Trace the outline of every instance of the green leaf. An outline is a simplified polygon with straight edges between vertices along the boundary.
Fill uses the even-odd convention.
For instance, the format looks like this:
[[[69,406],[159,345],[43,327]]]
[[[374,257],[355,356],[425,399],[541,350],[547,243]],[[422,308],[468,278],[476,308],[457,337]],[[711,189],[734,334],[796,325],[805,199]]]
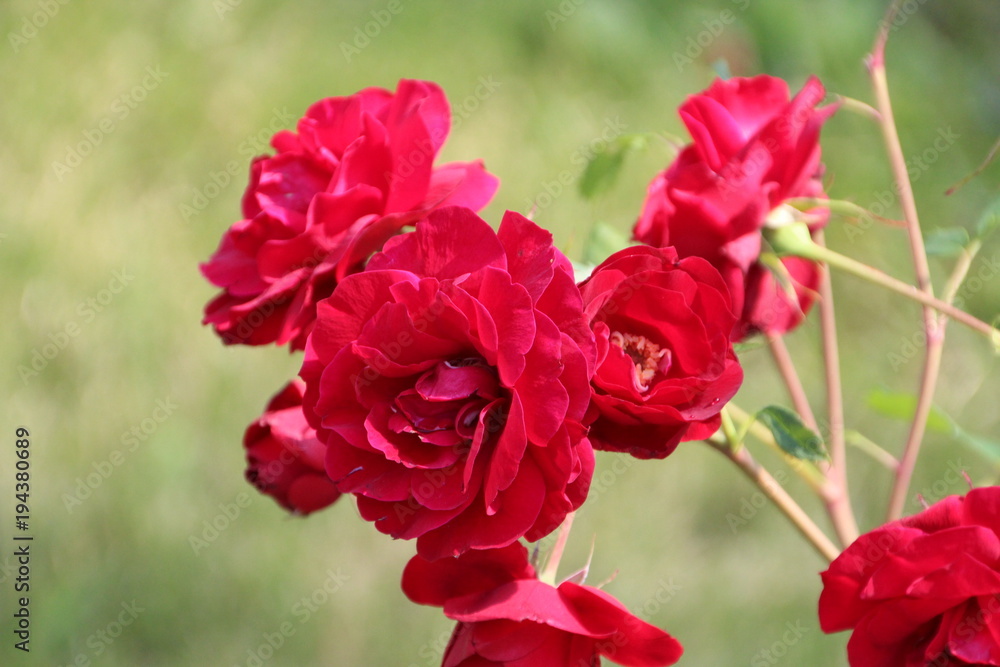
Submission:
[[[765,425],[770,430],[781,449],[795,458],[816,461],[829,460],[821,437],[803,424],[798,415],[788,409],[778,406],[768,406],[757,413],[755,418]]]
[[[926,236],[925,247],[928,256],[952,257],[961,254],[970,241],[969,235],[966,229],[961,227],[936,228]]]
[[[987,208],[982,215],[977,223],[976,234],[977,238],[981,240],[986,238],[1000,227],[1000,198],[996,198]]]
[[[595,154],[587,166],[580,181],[579,189],[582,196],[588,200],[603,192],[610,190],[617,178],[624,163],[625,152],[621,150],[607,151]]]
[[[867,400],[869,407],[883,415],[904,421],[912,420],[916,411],[917,397],[911,394],[890,392],[881,389],[877,389],[868,394]],[[938,408],[933,406],[928,416],[926,427],[931,431],[948,434],[956,434],[957,427],[951,417]]]
[[[579,183],[580,194],[586,199],[592,199],[598,195],[609,190],[616,182],[628,153],[645,148],[648,144],[648,137],[644,134],[624,134],[605,144],[604,148],[594,154],[585,169]]]
[[[614,253],[630,245],[630,241],[625,233],[603,222],[597,222],[592,226],[591,231],[583,250],[583,263],[588,265],[595,266],[601,263]]]

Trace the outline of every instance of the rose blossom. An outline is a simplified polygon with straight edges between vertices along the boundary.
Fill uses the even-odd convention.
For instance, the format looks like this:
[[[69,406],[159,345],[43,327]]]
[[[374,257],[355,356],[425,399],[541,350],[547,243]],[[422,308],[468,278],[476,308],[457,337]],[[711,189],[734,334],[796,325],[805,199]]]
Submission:
[[[404,571],[402,585],[405,594],[415,603],[443,607],[445,615],[458,622],[443,658],[442,667],[515,667],[600,666],[602,656],[629,667],[657,667],[676,664],[684,650],[673,637],[636,617],[611,596],[593,587],[563,581],[557,588],[539,581],[527,559],[527,549],[518,542],[505,548],[487,551],[471,551],[457,558],[447,558],[431,562],[418,555],[411,559]]]
[[[551,235],[516,213],[507,212],[497,233],[467,208],[451,207],[433,212],[410,233],[392,238],[362,272],[345,277],[331,297],[320,303],[301,374],[307,383],[306,413],[328,447],[327,470],[342,492],[356,494],[361,515],[383,532],[402,539],[417,538],[418,552],[430,558],[507,545],[524,536],[535,540],[554,530],[566,515],[584,502],[593,469],[593,453],[581,422],[588,406],[595,351],[569,263],[552,245]]]
[[[325,473],[325,446],[317,440],[315,432],[307,423],[302,410],[303,383],[297,380],[290,383],[271,399],[263,415],[247,428],[244,438],[248,464],[245,477],[261,492],[271,496],[286,510],[305,515],[328,506],[338,499],[340,494]]]
[[[949,496],[919,514],[890,523],[858,538],[822,574],[824,588],[818,603],[821,628],[828,633],[854,629],[848,644],[848,657],[852,667],[959,667],[963,665],[1000,665],[1000,487],[972,489],[965,497]]]
[[[788,218],[790,210],[775,211],[790,197],[825,197],[819,178],[821,170],[818,139],[820,127],[837,107],[814,108],[826,94],[817,78],[809,79],[800,93],[790,100],[787,84],[779,78],[763,76],[715,81],[707,91],[691,97],[680,107],[680,116],[694,139],[675,161],[650,183],[643,211],[633,231],[634,239],[655,246],[674,246],[681,257],[702,256],[718,268],[729,286],[737,310],[742,314],[735,333],[739,339],[755,332],[782,333],[796,326],[812,303],[819,284],[819,271],[816,263],[793,257],[781,259],[786,277],[777,279],[761,261],[761,230],[768,217]],[[810,211],[809,226],[814,231],[827,224],[825,211]]]
[[[362,269],[365,260],[391,236],[443,205],[463,205],[477,210],[489,202],[499,182],[478,161],[431,166],[450,128],[450,111],[443,91],[433,82],[401,80],[395,93],[372,87],[347,97],[326,98],[312,105],[298,123],[297,132],[279,131],[270,141],[278,154],[254,159],[242,206],[244,218],[227,230],[215,255],[200,268],[207,279],[224,291],[206,306],[204,323],[212,325],[226,344],[290,344],[291,349],[302,349],[315,317],[315,303],[329,295],[346,274]]]
[[[628,452],[640,458],[662,458],[671,453],[679,442],[705,438],[716,431],[720,422],[719,412],[740,387],[743,373],[729,340],[736,319],[727,287],[718,272],[704,259],[692,257],[679,260],[674,249],[639,246],[620,250],[598,266],[580,286],[588,318],[595,333],[598,350],[597,372],[592,380],[593,397],[588,421],[592,420],[590,438],[596,449]]]

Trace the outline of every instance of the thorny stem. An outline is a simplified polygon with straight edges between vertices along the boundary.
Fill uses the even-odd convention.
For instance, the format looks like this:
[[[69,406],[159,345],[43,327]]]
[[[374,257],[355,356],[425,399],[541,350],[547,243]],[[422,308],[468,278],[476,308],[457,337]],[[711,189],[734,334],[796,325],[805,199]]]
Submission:
[[[802,418],[804,423],[813,430],[818,430],[818,425],[799,377],[783,339],[782,335],[769,335],[767,338],[770,351],[791,399],[794,408]]]
[[[895,177],[900,203],[907,225],[911,254],[920,293],[933,298],[930,271],[918,217],[915,200],[892,110],[886,75],[884,53],[889,31],[888,26],[899,7],[899,0],[895,0],[888,10],[868,61],[869,70],[881,119],[880,123],[890,163]],[[944,340],[943,320],[939,320],[931,305],[924,303],[923,316],[926,342],[923,365],[915,412],[891,492],[886,517],[887,522],[898,519],[902,514],[911,479],[925,431],[939,374]]]
[[[829,267],[824,265],[820,267],[821,275],[819,305],[825,370],[831,463],[825,472],[833,487],[834,497],[829,500],[827,508],[841,544],[846,547],[860,535],[850,500],[846,464],[846,445],[844,433],[844,417],[839,355],[832,287]],[[819,245],[825,246],[824,234],[819,230],[816,240]]]
[[[823,262],[888,289],[941,313],[986,336],[995,347],[1000,347],[1000,331],[966,312],[909,284],[892,277],[881,271],[856,260],[810,242],[800,242],[785,243],[784,237],[779,244],[782,254],[790,254]],[[772,236],[772,245],[776,244]]]

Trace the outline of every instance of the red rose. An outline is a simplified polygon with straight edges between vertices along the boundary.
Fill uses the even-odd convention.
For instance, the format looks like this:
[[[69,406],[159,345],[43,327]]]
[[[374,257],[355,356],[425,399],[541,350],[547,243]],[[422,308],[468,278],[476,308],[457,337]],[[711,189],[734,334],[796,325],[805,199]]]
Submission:
[[[888,524],[858,538],[822,574],[824,589],[818,602],[821,628],[828,633],[854,629],[848,645],[849,663],[854,667],[958,667],[964,665],[1000,665],[1000,486],[971,490],[966,497],[950,496],[917,515]]]
[[[505,548],[483,552],[469,552],[459,557],[430,562],[418,555],[408,563],[402,578],[403,592],[416,603],[443,607],[446,616],[459,621],[443,657],[442,667],[515,667],[600,666],[602,656],[629,667],[657,667],[676,664],[684,650],[673,637],[636,617],[611,596],[593,587],[564,582],[557,587],[539,581],[527,560],[527,551],[523,545],[516,543]]]
[[[825,197],[818,176],[821,170],[818,137],[821,126],[836,108],[814,109],[826,94],[818,79],[812,78],[792,101],[785,81],[765,75],[756,77],[718,80],[704,93],[690,97],[680,108],[680,115],[694,140],[669,167],[651,182],[642,213],[633,232],[635,239],[654,246],[674,246],[681,257],[701,256],[718,268],[728,284],[738,311],[742,314],[736,333],[740,339],[754,332],[782,333],[796,326],[810,306],[819,283],[818,266],[800,258],[782,258],[788,280],[783,284],[760,261],[762,229],[768,216],[787,199],[798,197]],[[809,221],[813,230],[826,224],[825,213],[817,211]]]
[[[593,394],[589,418],[593,421],[589,436],[596,449],[628,452],[640,458],[663,458],[670,454],[679,442],[707,438],[719,428],[721,408],[735,395],[742,381],[742,371],[729,339],[736,321],[725,282],[707,261],[697,256],[679,260],[674,249],[639,246],[620,250],[595,269],[590,277],[580,285],[588,318],[595,334],[598,348],[598,368],[592,380]]]
[[[271,139],[277,155],[255,158],[242,205],[244,218],[227,230],[215,255],[200,268],[207,279],[224,291],[206,306],[204,323],[212,325],[226,344],[290,344],[291,349],[302,349],[315,318],[315,303],[329,295],[346,274],[360,270],[365,260],[391,236],[438,206],[461,204],[477,210],[489,202],[499,182],[478,161],[431,167],[451,127],[446,96],[435,83],[402,79],[395,94],[381,88],[368,88],[348,97],[328,98],[311,105],[295,132],[281,131]]]
[[[315,432],[307,423],[302,410],[303,383],[297,380],[290,383],[271,399],[263,415],[247,428],[244,439],[248,463],[246,478],[261,492],[271,496],[286,510],[305,515],[328,506],[338,499],[340,494],[325,472],[325,446],[317,440]]]
[[[581,422],[588,406],[595,351],[569,263],[552,245],[552,236],[515,212],[505,214],[498,234],[467,208],[452,207],[435,211],[412,232],[390,240],[362,272],[345,277],[331,297],[320,304],[301,375],[307,381],[306,412],[328,447],[327,470],[342,492],[356,494],[360,513],[380,530],[400,539],[417,538],[418,552],[430,558],[507,545],[522,537],[536,540],[555,529],[585,499],[593,469],[593,453]]]

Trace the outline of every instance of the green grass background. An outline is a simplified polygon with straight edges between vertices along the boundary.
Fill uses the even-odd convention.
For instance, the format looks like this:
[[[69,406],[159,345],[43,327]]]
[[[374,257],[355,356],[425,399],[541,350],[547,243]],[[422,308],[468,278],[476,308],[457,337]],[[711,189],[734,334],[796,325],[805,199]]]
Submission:
[[[453,3],[411,0],[349,62],[342,48],[389,3],[247,0],[148,2],[11,0],[2,5],[0,152],[1,375],[0,501],[0,663],[32,665],[248,665],[268,635],[288,635],[262,665],[436,666],[452,624],[437,609],[412,606],[397,585],[413,544],[390,540],[359,519],[349,500],[304,520],[291,518],[243,482],[242,431],[298,367],[299,358],[274,348],[226,348],[198,321],[213,291],[196,270],[237,216],[251,148],[261,149],[276,113],[298,117],[312,101],[410,77],[436,80],[445,88],[461,118],[444,151],[444,159],[484,158],[503,186],[483,216],[496,224],[505,208],[523,211],[562,176],[578,179],[581,152],[611,124],[684,134],[675,107],[711,82],[713,61],[725,57],[734,75],[769,73],[787,78],[795,88],[815,72],[832,92],[872,100],[862,59],[870,46],[884,5],[870,0],[657,2],[588,0]],[[681,665],[843,665],[846,635],[823,636],[814,617],[822,562],[768,503],[734,531],[727,520],[758,499],[752,486],[719,455],[692,442],[664,461],[635,464],[599,456],[597,490],[578,516],[563,571],[584,565],[593,542],[592,584],[619,573],[606,589],[639,614],[677,636],[687,649]],[[947,127],[959,138],[921,171],[915,185],[924,228],[972,224],[998,191],[996,165],[950,199],[942,191],[977,165],[995,139],[1000,119],[1000,6],[993,2],[912,2],[908,19],[891,37],[887,66],[905,154],[920,156]],[[907,425],[872,413],[865,401],[870,388],[914,391],[920,357],[898,366],[893,359],[919,331],[920,310],[848,276],[835,281],[849,423],[898,454]],[[662,146],[630,160],[612,193],[587,203],[569,185],[534,217],[576,258],[596,220],[629,230],[649,181],[671,156]],[[998,438],[1000,375],[983,339],[951,325],[937,402],[971,432]],[[867,206],[892,187],[878,129],[867,119],[841,112],[822,131],[829,193]],[[18,424],[32,432],[31,654],[12,649],[13,442]],[[932,500],[967,488],[947,467],[965,468],[976,484],[996,483],[996,467],[946,434],[931,433],[912,488]],[[911,275],[903,232],[876,226],[854,239],[837,220],[827,233],[831,246],[908,279]],[[878,526],[888,494],[889,475],[859,453],[850,452],[852,492],[864,528]],[[786,401],[764,348],[745,352],[746,383],[737,401],[747,409]],[[824,399],[815,315],[788,340],[815,405]],[[999,310],[997,268],[963,295],[970,312],[988,320]],[[207,547],[195,554],[189,539],[239,498],[246,506]],[[24,378],[18,370],[71,323],[80,328],[38,374]],[[107,118],[112,128],[69,174],[55,166]],[[159,399],[178,406],[131,452],[122,435],[152,417]],[[124,118],[115,102],[142,82],[147,66],[167,73]],[[68,508],[65,497],[119,451],[118,463],[82,503]],[[183,210],[233,160],[238,174],[193,216]],[[788,489],[817,517],[822,510],[780,462],[758,447],[754,451],[773,471],[786,471]],[[121,269],[134,278],[92,317],[83,315]],[[115,631],[123,602],[143,610],[110,644],[97,633]],[[1000,250],[995,239],[972,268],[987,275]],[[705,31],[706,48],[680,67],[677,58]],[[466,102],[484,77],[499,84],[494,93]],[[10,41],[38,13],[39,28],[24,41]],[[331,570],[341,583],[333,595],[321,593]],[[933,260],[939,287],[951,261]],[[784,645],[788,623],[804,635]]]

